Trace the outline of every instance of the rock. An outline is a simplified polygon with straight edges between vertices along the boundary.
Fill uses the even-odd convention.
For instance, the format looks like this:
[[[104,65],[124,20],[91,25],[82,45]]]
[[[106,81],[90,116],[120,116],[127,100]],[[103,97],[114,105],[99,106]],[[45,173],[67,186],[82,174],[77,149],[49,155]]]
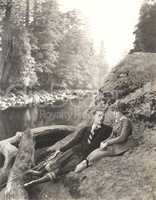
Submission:
[[[155,66],[156,58],[156,53],[134,53],[129,55],[117,66],[111,71],[104,83],[104,86],[99,90],[99,94],[96,98],[96,104],[104,104],[108,98],[112,105],[118,98],[127,105],[127,114],[135,123],[138,122],[143,121],[146,127],[151,127],[155,125],[156,121],[156,70]]]

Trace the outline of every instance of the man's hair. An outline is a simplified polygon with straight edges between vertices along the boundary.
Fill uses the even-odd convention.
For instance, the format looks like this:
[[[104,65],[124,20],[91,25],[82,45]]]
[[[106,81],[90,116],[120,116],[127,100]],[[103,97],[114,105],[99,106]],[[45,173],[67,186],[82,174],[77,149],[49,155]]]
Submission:
[[[108,108],[107,104],[106,106],[97,106],[93,108],[93,114],[94,114],[99,111],[103,112],[103,115],[105,113]]]

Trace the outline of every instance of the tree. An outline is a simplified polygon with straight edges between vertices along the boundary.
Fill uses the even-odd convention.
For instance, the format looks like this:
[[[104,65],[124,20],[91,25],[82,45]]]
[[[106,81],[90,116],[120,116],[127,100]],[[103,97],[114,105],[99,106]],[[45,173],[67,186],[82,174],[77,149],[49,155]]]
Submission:
[[[34,18],[31,24],[32,35],[31,38],[32,50],[32,54],[35,59],[36,63],[36,69],[38,73],[40,83],[42,88],[46,89],[50,89],[51,85],[51,80],[54,80],[54,76],[53,76],[56,66],[58,56],[59,52],[57,50],[57,46],[60,41],[61,37],[61,32],[59,24],[60,22],[60,13],[58,8],[58,4],[53,0],[48,0],[44,2],[39,2],[36,0],[34,3]]]
[[[6,2],[8,3],[4,3],[4,1],[1,2],[1,9],[3,9],[5,10],[5,14],[3,18],[3,29],[1,35],[2,33],[2,55],[1,72],[2,76],[1,77],[1,84],[0,84],[2,89],[6,88],[7,86],[7,84],[9,73],[11,66],[11,60],[12,42],[12,29],[10,21],[11,21],[12,4],[13,4],[12,0],[8,1]]]
[[[15,84],[18,82],[24,84],[24,79],[30,75],[29,80],[30,78],[31,85],[35,84],[37,80],[37,79],[34,68],[34,64],[35,62],[31,55],[31,48],[29,38],[29,34],[27,29],[26,26],[29,22],[28,21],[28,10],[29,6],[26,5],[30,2],[27,0],[28,1],[22,0],[15,0],[17,1],[13,1],[6,5],[6,13],[3,22],[4,26],[2,38],[2,45],[3,43],[2,50],[3,55],[2,57],[4,61],[3,62],[2,74],[1,83],[3,89],[6,90],[10,85]]]
[[[93,86],[93,74],[90,73],[90,68],[93,62],[94,52],[93,45],[85,26],[82,22],[81,15],[76,11],[71,11],[64,14],[64,19],[65,23],[64,30],[64,36],[59,46],[59,56],[57,66],[57,71],[56,73],[58,82],[66,86],[66,87],[75,89],[76,88],[92,88]]]
[[[108,71],[108,65],[105,60],[105,54],[104,41],[101,41],[100,50],[98,54],[96,56],[96,65],[95,65],[97,69],[96,70],[94,69],[96,72],[97,70],[97,75],[96,80],[97,78],[96,82],[97,80],[97,88],[99,88],[103,86],[104,78],[106,75]]]
[[[135,35],[134,48],[131,52],[141,51],[144,52],[156,52],[156,3],[153,2],[152,4],[147,1],[145,1],[140,11],[140,15],[139,22],[137,25],[137,27],[134,33]]]
[[[77,11],[71,11],[63,13],[59,10],[58,3],[54,0],[32,0],[34,1],[26,0],[7,0],[11,3],[5,5],[6,14],[2,24],[4,24],[2,40],[3,48],[3,62],[1,82],[4,90],[10,85],[20,82],[24,83],[32,81],[34,85],[38,79],[40,85],[40,89],[50,90],[54,84],[61,84],[65,85],[69,88],[89,88],[96,87],[95,78],[93,78],[93,70],[97,67],[101,65],[93,47],[93,45],[88,32],[85,26],[82,22],[80,15]]]

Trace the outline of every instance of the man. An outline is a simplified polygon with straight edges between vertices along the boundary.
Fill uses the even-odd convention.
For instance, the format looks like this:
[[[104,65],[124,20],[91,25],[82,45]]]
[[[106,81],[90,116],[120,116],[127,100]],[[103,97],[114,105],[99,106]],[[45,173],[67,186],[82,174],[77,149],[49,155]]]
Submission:
[[[112,128],[108,126],[103,124],[104,117],[104,113],[106,109],[99,107],[97,107],[95,112],[93,122],[91,126],[86,126],[79,131],[74,139],[73,139],[67,144],[58,150],[56,152],[56,156],[58,153],[58,158],[54,163],[53,159],[48,162],[48,163],[42,170],[38,171],[31,170],[32,174],[40,176],[42,178],[37,179],[25,184],[25,188],[32,185],[54,180],[58,177],[67,173],[71,171],[74,171],[76,166],[83,160],[94,150],[99,147],[100,143],[111,135]]]

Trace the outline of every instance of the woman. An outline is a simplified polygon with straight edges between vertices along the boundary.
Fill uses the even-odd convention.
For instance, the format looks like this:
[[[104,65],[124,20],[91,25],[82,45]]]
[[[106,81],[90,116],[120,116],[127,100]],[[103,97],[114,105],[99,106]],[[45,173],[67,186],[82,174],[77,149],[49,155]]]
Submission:
[[[78,164],[75,170],[75,172],[79,172],[91,165],[96,161],[104,157],[109,156],[114,156],[121,155],[127,151],[131,145],[131,141],[129,137],[132,133],[132,125],[129,119],[124,115],[126,107],[126,104],[117,102],[112,108],[112,110],[114,114],[114,122],[111,136],[107,139],[102,142],[101,141],[100,147],[95,150],[88,155],[87,159],[83,160],[80,164]]]

